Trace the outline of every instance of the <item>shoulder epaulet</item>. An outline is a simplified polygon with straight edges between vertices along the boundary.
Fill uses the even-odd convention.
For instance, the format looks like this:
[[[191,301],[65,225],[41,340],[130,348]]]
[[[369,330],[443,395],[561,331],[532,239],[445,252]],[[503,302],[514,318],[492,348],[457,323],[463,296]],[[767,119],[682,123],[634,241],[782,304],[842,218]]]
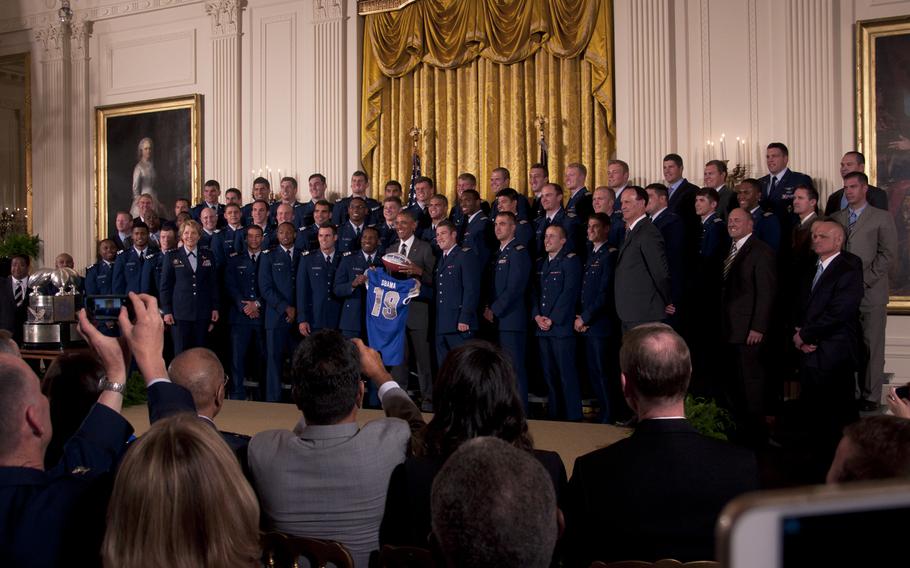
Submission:
[[[125,251],[125,249],[121,249],[119,250],[118,250],[116,254],[119,255],[124,253]]]
[[[90,265],[85,268],[86,273],[90,270],[94,269],[95,267],[95,265]]]
[[[723,221],[721,218],[717,217],[716,216],[713,220],[713,223],[722,223]]]
[[[213,232],[213,234],[217,234],[220,233],[221,229],[215,229]]]
[[[351,251],[347,251],[342,254],[343,257],[347,257],[351,255],[352,253]]]
[[[513,246],[514,250],[519,250],[517,251],[524,250],[526,247],[523,245],[519,244],[514,247]]]
[[[769,217],[774,215],[774,213],[770,211],[767,211],[763,213],[764,218],[765,217]]]
[[[145,259],[152,259],[161,251],[152,251],[154,252],[146,253],[144,256]]]
[[[311,251],[307,250],[306,251],[302,251],[302,256],[306,256],[310,254]]]
[[[566,258],[572,258],[576,256],[576,253],[572,252],[566,254]]]
[[[471,248],[469,247],[462,247],[461,251],[462,250],[464,252],[470,252],[471,250]]]
[[[298,228],[298,232],[302,232],[306,230],[308,227],[307,225],[306,227],[302,227]]]
[[[270,253],[272,249],[267,249],[262,251],[262,254],[268,254]]]

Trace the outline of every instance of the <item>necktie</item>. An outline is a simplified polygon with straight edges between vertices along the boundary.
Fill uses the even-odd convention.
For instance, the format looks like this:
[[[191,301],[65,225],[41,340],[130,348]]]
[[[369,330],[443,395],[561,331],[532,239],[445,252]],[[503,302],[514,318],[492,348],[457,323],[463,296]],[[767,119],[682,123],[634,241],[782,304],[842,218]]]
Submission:
[[[771,180],[771,181],[767,197],[770,197],[773,193],[776,188],[777,182],[778,181],[776,175],[772,175]]]
[[[250,255],[253,262],[255,265],[258,261],[258,254],[252,254]]]
[[[368,265],[372,265],[373,263],[373,255],[369,255],[367,259]]]
[[[359,238],[361,235],[362,229],[359,227],[357,227],[355,233],[357,238]]]
[[[848,224],[848,234],[852,234],[853,230],[858,218],[856,211],[851,210],[850,212]]]
[[[331,263],[331,256],[329,255],[325,255],[325,261],[327,265],[330,265]]]
[[[727,278],[732,264],[734,260],[737,253],[737,246],[735,242],[731,246],[730,252],[725,260],[723,268],[723,278],[726,279]]]
[[[824,267],[821,261],[818,261],[817,266],[817,270],[813,279],[811,288],[813,292],[824,270]]]
[[[403,242],[402,242],[400,250],[400,253],[401,255],[406,257],[407,255],[407,245]]]
[[[288,254],[289,260],[292,264],[293,262],[293,255],[292,250],[294,249],[289,249],[291,250],[286,250],[287,256]]]
[[[17,280],[16,283],[16,287],[14,296],[17,307],[21,305],[24,298],[24,295],[22,286],[22,282]]]

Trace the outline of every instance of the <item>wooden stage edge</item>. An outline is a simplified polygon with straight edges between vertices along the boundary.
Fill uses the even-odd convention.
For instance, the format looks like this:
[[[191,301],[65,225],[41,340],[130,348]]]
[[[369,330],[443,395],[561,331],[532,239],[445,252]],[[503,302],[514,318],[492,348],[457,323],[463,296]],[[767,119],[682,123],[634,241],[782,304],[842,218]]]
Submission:
[[[576,458],[596,449],[604,447],[629,435],[630,429],[608,425],[536,420],[528,420],[529,426],[536,448],[555,451],[559,453],[570,475]],[[250,435],[269,429],[293,429],[302,415],[294,404],[225,400],[224,408],[214,420],[220,429]],[[123,415],[134,427],[137,435],[145,432],[149,426],[147,408],[144,404],[123,409]],[[358,420],[361,424],[384,416],[383,411],[362,409],[358,413]],[[424,414],[428,422],[432,414]]]

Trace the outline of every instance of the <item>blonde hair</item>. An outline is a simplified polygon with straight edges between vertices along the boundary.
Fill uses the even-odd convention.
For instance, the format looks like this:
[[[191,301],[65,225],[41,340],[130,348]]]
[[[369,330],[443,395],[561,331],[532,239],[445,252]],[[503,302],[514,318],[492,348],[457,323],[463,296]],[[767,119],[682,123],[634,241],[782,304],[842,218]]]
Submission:
[[[202,236],[203,231],[202,227],[200,223],[191,219],[187,220],[180,224],[179,229],[179,237],[182,237],[183,232],[188,228],[192,228],[197,234],[197,236]]]
[[[107,528],[102,547],[104,567],[192,568],[259,565],[259,507],[255,494],[243,474],[236,457],[215,429],[190,413],[159,420],[127,452],[117,474],[108,510]]]

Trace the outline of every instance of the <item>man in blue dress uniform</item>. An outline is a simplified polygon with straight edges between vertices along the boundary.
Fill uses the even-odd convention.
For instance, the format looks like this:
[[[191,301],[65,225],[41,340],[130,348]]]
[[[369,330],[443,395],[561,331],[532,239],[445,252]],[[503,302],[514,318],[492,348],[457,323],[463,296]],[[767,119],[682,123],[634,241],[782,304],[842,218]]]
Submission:
[[[343,198],[335,203],[332,213],[332,223],[338,227],[345,223],[348,219],[348,204],[352,197],[360,197],[366,201],[368,212],[366,217],[368,224],[375,224],[382,215],[382,205],[374,199],[367,196],[367,191],[369,187],[369,179],[366,173],[362,171],[356,171],[352,174],[350,186],[351,195]]]
[[[400,198],[395,196],[386,197],[383,203],[383,219],[376,226],[380,235],[380,248],[384,250],[390,247],[392,243],[398,239],[397,230],[397,218],[403,207]]]
[[[212,209],[216,214],[216,226],[223,226],[224,222],[223,213],[224,215],[224,205],[219,203],[219,198],[221,193],[220,184],[217,180],[207,180],[204,185],[203,190],[203,194],[204,200],[192,208],[190,212],[193,219],[198,222],[202,222],[202,212],[206,209]]]
[[[576,233],[577,220],[574,214],[567,213],[562,206],[563,188],[557,184],[548,183],[542,188],[540,202],[543,209],[543,215],[536,220],[535,245],[532,251],[535,255],[542,255],[545,249],[544,244],[545,232],[548,227],[555,224],[561,226],[568,237],[566,244],[567,252],[573,252],[573,237]]]
[[[268,203],[264,200],[257,200],[250,204],[250,214],[249,221],[245,223],[244,231],[248,230],[250,226],[254,225],[258,226],[262,235],[262,239],[261,249],[268,250],[271,244],[277,244],[277,236],[274,234],[276,227],[269,222]],[[246,239],[244,232],[244,240]]]
[[[322,329],[333,329],[338,327],[341,309],[341,302],[334,294],[332,289],[337,269],[341,261],[341,254],[336,250],[337,232],[334,225],[326,224],[318,228],[319,249],[314,251],[304,251],[298,264],[296,297],[298,329],[301,335],[305,336]]]
[[[295,238],[295,242],[294,246],[301,251],[312,251],[319,248],[318,235],[318,228],[331,222],[332,208],[328,202],[323,200],[315,204],[313,212],[313,224],[298,230]]]
[[[230,304],[229,321],[231,328],[232,377],[233,387],[230,398],[241,400],[245,398],[244,380],[251,339],[255,342],[256,352],[260,359],[266,356],[263,300],[259,290],[258,271],[262,251],[261,246],[263,238],[261,227],[251,224],[247,229],[246,250],[233,253],[228,259],[225,272],[227,293]]]
[[[279,242],[277,247],[263,253],[260,262],[258,277],[260,293],[265,302],[265,322],[268,359],[267,364],[266,401],[277,402],[281,397],[281,378],[286,354],[291,352],[297,336],[294,327],[296,320],[296,302],[295,285],[300,252],[293,246],[297,230],[292,222],[286,222],[279,225],[277,232]]]
[[[448,352],[474,337],[479,327],[478,317],[481,271],[480,261],[476,253],[470,248],[457,246],[457,230],[451,221],[444,221],[437,225],[436,235],[441,254],[436,266],[436,292],[435,296],[436,328],[436,350],[438,363],[442,365]]]
[[[523,245],[529,251],[529,247],[535,236],[535,228],[533,224],[527,220],[518,216],[518,199],[519,195],[515,189],[511,188],[506,188],[499,191],[496,197],[497,212],[511,212],[515,218],[516,225],[513,237],[517,240],[517,244]]]
[[[149,234],[148,227],[143,221],[135,221],[132,233],[132,246],[128,249],[119,252],[114,265],[113,276],[113,294],[126,294],[130,292],[141,293],[141,279],[142,271],[147,255],[154,251],[149,244]]]
[[[485,267],[489,258],[491,231],[489,218],[481,209],[481,200],[479,194],[476,190],[465,190],[462,194],[460,202],[464,218],[461,226],[457,228],[460,246],[471,249],[477,255],[481,267]]]
[[[303,227],[305,223],[304,205],[297,200],[298,186],[296,179],[292,177],[282,177],[280,184],[280,199],[271,205],[270,210],[270,219],[273,223],[278,224],[285,222],[292,222],[297,229]],[[278,207],[285,205],[291,208],[292,215],[291,219],[282,220],[278,215]]]
[[[219,270],[223,269],[228,257],[243,251],[243,245],[244,229],[241,223],[242,214],[239,206],[235,204],[230,204],[225,207],[225,215],[226,225],[215,234],[212,240],[212,248]]]
[[[349,216],[348,221],[337,228],[338,233],[337,248],[340,253],[355,251],[360,249],[360,241],[363,230],[370,225],[366,220],[367,211],[366,202],[362,198],[354,197],[348,202]]]
[[[560,224],[554,224],[546,229],[544,244],[545,255],[537,261],[533,292],[532,315],[537,327],[536,333],[538,337],[543,373],[548,389],[548,417],[577,421],[582,419],[582,412],[575,358],[576,343],[573,328],[575,309],[581,286],[581,266],[576,255],[566,250],[567,236],[565,229]]]
[[[252,194],[253,200],[245,205],[241,208],[242,220],[243,225],[246,226],[253,222],[253,216],[252,212],[253,206],[257,201],[265,201],[267,211],[270,204],[271,196],[271,190],[269,181],[265,178],[261,177],[257,177],[253,182],[252,189]]]
[[[115,242],[111,239],[103,239],[98,246],[98,252],[99,260],[93,265],[87,268],[84,281],[85,295],[107,295],[113,293],[113,277],[114,263],[117,257],[117,247]]]
[[[374,227],[366,227],[361,238],[361,250],[344,253],[335,276],[333,287],[334,295],[343,302],[341,310],[339,327],[345,337],[366,339],[365,314],[364,310],[366,303],[366,273],[368,269],[381,266],[381,253],[379,249],[379,231]]]

